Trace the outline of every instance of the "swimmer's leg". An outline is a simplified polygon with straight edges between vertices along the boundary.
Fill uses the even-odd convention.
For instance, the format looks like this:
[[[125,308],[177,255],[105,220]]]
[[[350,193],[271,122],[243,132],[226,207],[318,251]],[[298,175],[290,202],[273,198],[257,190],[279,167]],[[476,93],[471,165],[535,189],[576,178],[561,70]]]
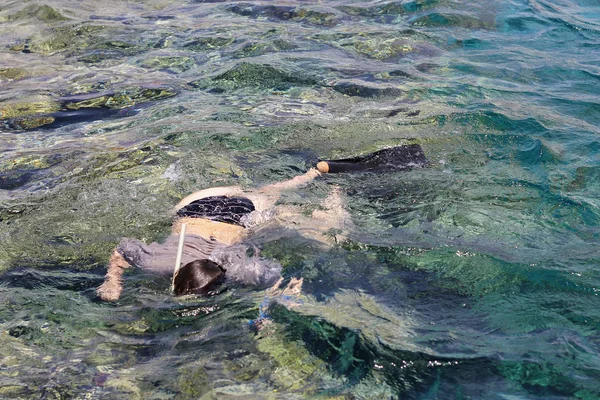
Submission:
[[[325,200],[321,204],[324,209],[313,211],[312,216],[313,219],[320,221],[321,225],[321,229],[334,233],[335,242],[345,241],[347,232],[353,230],[354,226],[350,214],[345,206],[345,202],[342,195],[340,186],[334,186]]]
[[[323,206],[336,216],[336,219],[345,223],[351,222],[351,217],[345,206],[345,202],[343,198],[342,193],[340,186],[335,186],[333,187],[328,196],[324,201]]]
[[[131,266],[115,248],[110,258],[104,283],[99,287],[97,288],[96,293],[99,298],[104,301],[114,301],[118,300],[123,289],[122,284],[122,276],[125,269]]]

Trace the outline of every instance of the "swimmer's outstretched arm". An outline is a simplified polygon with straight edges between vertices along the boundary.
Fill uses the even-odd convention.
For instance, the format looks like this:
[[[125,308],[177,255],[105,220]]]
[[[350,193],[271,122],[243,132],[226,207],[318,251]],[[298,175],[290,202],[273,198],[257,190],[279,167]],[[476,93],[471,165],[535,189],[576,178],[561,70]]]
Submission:
[[[125,269],[131,266],[115,248],[110,258],[104,283],[96,290],[96,293],[101,300],[106,301],[114,301],[118,300],[123,289],[122,284],[122,276]]]
[[[288,190],[298,188],[306,185],[313,181],[317,177],[322,175],[316,168],[310,168],[305,174],[297,176],[286,181],[276,183],[264,186],[258,190],[261,193],[272,194],[277,193],[283,190]]]
[[[250,200],[254,202],[257,208],[267,208],[276,202],[282,190],[288,190],[301,187],[306,185],[322,174],[317,169],[312,168],[304,174],[295,177],[285,181],[267,185],[257,190],[244,191],[240,186],[219,187],[205,189],[192,193],[184,198],[171,210],[174,214],[178,210],[196,200],[213,196],[247,196]]]
[[[279,198],[282,191],[298,188],[305,186],[311,182],[317,177],[321,175],[319,171],[313,168],[310,169],[310,170],[303,174],[282,182],[280,182],[264,186],[254,191],[249,191],[246,195],[254,204],[257,210],[265,210],[273,207]]]

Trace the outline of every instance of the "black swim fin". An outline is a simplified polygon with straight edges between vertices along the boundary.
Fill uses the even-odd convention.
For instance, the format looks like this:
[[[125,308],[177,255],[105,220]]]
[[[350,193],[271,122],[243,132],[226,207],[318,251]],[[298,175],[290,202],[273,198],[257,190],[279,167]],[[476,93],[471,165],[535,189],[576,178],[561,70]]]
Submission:
[[[406,169],[427,167],[429,163],[421,146],[417,144],[403,145],[382,149],[366,155],[350,158],[335,160],[321,160],[317,165],[317,169],[323,173],[338,173],[342,172],[392,170],[406,170]]]

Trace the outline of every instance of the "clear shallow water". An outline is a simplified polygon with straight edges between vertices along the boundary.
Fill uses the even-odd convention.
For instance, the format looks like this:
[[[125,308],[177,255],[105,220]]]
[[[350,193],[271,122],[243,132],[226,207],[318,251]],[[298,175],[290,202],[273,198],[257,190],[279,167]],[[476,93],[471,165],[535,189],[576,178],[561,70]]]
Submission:
[[[0,11],[1,209],[0,394],[8,398],[201,398],[282,398],[551,399],[600,397],[599,226],[600,25],[596,1],[553,1],[483,3],[446,1],[237,3],[233,2],[94,2],[4,3]],[[256,336],[246,325],[256,315],[265,292],[234,288],[214,298],[174,301],[168,294],[168,282],[134,272],[127,276],[125,295],[118,304],[99,304],[92,295],[111,249],[122,236],[158,241],[169,232],[168,210],[185,194],[200,188],[233,183],[253,187],[299,174],[318,159],[351,156],[398,143],[421,143],[432,164],[428,169],[377,175],[335,175],[288,196],[282,201],[311,209],[334,183],[343,186],[356,227],[348,243],[325,253],[296,237],[278,240],[264,238],[263,252],[283,262],[287,276],[303,276],[306,282],[301,304],[291,309],[274,306],[272,329]]]

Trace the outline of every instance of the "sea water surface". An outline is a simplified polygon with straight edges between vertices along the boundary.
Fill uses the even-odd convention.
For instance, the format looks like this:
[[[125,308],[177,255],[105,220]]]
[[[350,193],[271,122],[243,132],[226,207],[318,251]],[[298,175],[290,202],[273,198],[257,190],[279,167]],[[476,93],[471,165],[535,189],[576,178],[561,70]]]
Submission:
[[[597,0],[562,0],[246,1],[198,0],[4,1],[0,12],[0,397],[59,399],[237,399],[600,399],[600,6]],[[326,250],[297,236],[262,239],[262,254],[282,263],[286,279],[304,277],[303,294],[285,304],[271,304],[269,328],[256,332],[247,323],[258,316],[266,291],[232,286],[213,298],[172,298],[167,280],[132,271],[125,275],[125,293],[117,303],[101,303],[94,297],[110,252],[122,236],[161,241],[169,232],[171,207],[194,189],[235,184],[250,188],[287,179],[305,171],[318,160],[356,156],[388,146],[420,143],[430,162],[429,168],[395,172],[329,175],[280,199],[310,214],[335,184],[340,187],[355,225],[347,241]]]

